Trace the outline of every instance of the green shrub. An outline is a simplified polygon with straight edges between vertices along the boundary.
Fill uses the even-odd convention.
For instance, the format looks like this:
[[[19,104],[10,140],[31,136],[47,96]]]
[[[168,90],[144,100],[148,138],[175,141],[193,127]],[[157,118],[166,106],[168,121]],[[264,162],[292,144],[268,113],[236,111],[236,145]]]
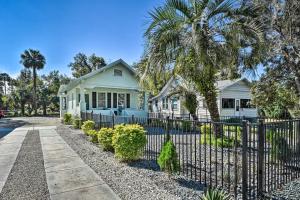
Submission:
[[[98,142],[98,131],[94,130],[88,130],[87,133],[91,138],[91,142],[96,143]]]
[[[181,120],[181,127],[183,130],[184,131],[191,131],[192,129],[192,122],[187,120],[183,120],[182,122]]]
[[[231,148],[235,146],[235,139],[230,137],[224,136],[220,137],[216,137],[214,136],[216,135],[207,133],[208,134],[201,133],[200,142],[202,144],[214,146],[220,147]],[[239,141],[237,141],[237,145],[239,145]]]
[[[230,196],[223,191],[215,189],[210,189],[208,190],[207,190],[205,194],[202,196],[201,200],[231,200]]]
[[[212,133],[212,125],[208,124],[205,124],[201,126],[200,129],[201,133],[205,134],[209,134]]]
[[[98,142],[102,145],[104,150],[111,151],[113,150],[112,142],[112,138],[114,134],[114,130],[111,128],[103,128],[99,131],[98,136]]]
[[[179,171],[180,171],[180,167],[178,159],[178,154],[177,156],[176,148],[172,141],[169,141],[165,143],[161,151],[158,159],[158,163],[160,167],[161,170],[165,171],[169,174],[175,173]]]
[[[65,113],[63,117],[63,123],[67,125],[71,125],[72,123],[72,115],[68,113]]]
[[[289,147],[288,143],[284,137],[275,137],[277,138],[273,138],[271,144],[272,145],[271,150],[271,155],[273,160],[277,160],[285,162],[289,160],[291,156],[292,151],[291,150]]]
[[[82,120],[79,118],[74,118],[73,121],[73,127],[76,129],[80,129],[81,128]]]
[[[90,120],[83,122],[83,126],[82,124],[81,128],[85,134],[88,134],[88,131],[94,129],[95,125],[95,122]]]
[[[135,160],[139,158],[147,141],[144,128],[139,125],[135,124],[131,125],[119,125],[115,126],[115,132],[112,139],[112,143],[115,151],[115,156],[119,159],[124,161],[128,161]]]

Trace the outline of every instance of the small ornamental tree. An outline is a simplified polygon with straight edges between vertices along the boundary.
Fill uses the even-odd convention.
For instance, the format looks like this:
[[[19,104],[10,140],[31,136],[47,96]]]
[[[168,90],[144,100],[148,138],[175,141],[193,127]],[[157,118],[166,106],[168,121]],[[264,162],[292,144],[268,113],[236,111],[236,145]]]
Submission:
[[[168,136],[168,141],[166,141],[162,149],[158,159],[158,163],[160,167],[160,169],[166,172],[170,175],[174,173],[176,173],[180,171],[180,166],[177,153],[176,150],[176,148],[172,141],[171,141],[169,137]]]

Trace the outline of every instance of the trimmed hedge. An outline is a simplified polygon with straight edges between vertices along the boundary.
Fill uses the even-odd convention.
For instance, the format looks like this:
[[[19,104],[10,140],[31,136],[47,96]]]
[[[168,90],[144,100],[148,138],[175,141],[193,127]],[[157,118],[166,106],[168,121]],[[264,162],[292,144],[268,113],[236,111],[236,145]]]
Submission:
[[[88,134],[91,138],[91,142],[96,143],[98,142],[98,132],[95,130],[88,130],[87,134],[88,132]]]
[[[79,118],[74,118],[73,121],[73,127],[76,129],[80,129],[82,124],[82,120]]]
[[[63,117],[63,120],[64,124],[69,125],[73,124],[72,123],[72,115],[68,113],[65,113]]]
[[[82,124],[81,129],[82,129],[84,133],[88,135],[88,131],[91,130],[93,130],[95,126],[95,122],[90,120],[83,122],[83,126]]]
[[[143,149],[147,142],[147,141],[144,128],[142,126],[132,124],[134,125],[116,125],[115,128],[115,132],[112,138],[112,144],[114,148],[115,152],[115,157],[123,161],[130,161],[139,159],[142,153]]]
[[[111,128],[102,128],[98,133],[98,139],[99,145],[100,143],[103,147],[103,150],[109,151],[113,151],[114,149],[112,145],[112,138],[114,134],[114,130]]]

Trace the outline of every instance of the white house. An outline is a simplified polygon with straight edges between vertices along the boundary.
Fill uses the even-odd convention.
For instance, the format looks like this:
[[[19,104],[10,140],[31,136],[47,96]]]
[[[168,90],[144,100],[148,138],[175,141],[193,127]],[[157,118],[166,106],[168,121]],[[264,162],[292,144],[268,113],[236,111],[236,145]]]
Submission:
[[[80,112],[87,112],[100,113],[104,115],[141,116],[147,116],[147,94],[140,88],[138,80],[135,70],[121,59],[120,59],[104,67],[71,81],[68,85],[61,85],[58,94],[60,98],[60,116],[62,117],[65,113],[69,113],[75,116],[80,116]]]
[[[253,107],[250,103],[251,99],[250,82],[245,78],[241,78],[243,79],[217,81],[216,85],[218,94],[217,99],[217,103],[220,115],[220,116],[253,117],[257,117],[257,108]],[[179,84],[183,84],[179,77],[172,77],[160,92],[158,95],[150,99],[151,107],[152,112],[156,113],[160,113],[168,115],[174,114],[174,116],[185,116],[189,114],[189,113],[184,107],[182,103],[184,99],[181,97],[171,96],[172,92]],[[197,114],[199,118],[209,118],[210,116],[203,96],[197,95],[198,102],[197,109]]]

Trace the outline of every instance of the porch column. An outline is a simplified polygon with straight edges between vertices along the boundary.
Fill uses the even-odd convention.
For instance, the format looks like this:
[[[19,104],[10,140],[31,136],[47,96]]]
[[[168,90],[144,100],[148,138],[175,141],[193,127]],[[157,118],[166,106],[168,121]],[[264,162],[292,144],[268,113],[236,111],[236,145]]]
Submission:
[[[63,118],[62,109],[63,104],[62,101],[62,97],[60,94],[59,98],[60,106],[60,118]]]
[[[145,113],[146,112],[148,112],[148,93],[146,92],[144,92],[144,105],[143,105]]]
[[[80,103],[79,101],[80,108],[80,112],[82,112],[86,111],[86,107],[85,96],[84,89],[81,85],[80,88]]]

